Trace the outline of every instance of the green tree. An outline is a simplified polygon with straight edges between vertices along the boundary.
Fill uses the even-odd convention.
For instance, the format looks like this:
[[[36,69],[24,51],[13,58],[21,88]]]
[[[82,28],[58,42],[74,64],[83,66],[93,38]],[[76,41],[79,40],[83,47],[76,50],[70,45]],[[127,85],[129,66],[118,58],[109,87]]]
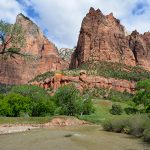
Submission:
[[[22,96],[22,95],[14,93],[11,93],[7,95],[0,101],[0,114],[1,116],[14,117],[18,117],[22,115],[23,114],[25,115],[26,114],[30,116],[31,112],[30,105],[31,101],[30,98]]]
[[[137,91],[134,97],[133,96],[133,101],[135,104],[134,103],[133,107],[128,108],[128,110],[134,110],[134,112],[146,113],[150,113],[150,79],[145,80],[141,81],[138,82],[136,87]],[[127,111],[127,108],[126,109]]]
[[[137,83],[137,87],[136,87],[138,90],[134,98],[133,99],[133,100],[136,104],[137,105],[140,107],[138,108],[142,110],[141,111],[145,112],[149,112],[150,114],[150,109],[149,111],[150,105],[150,79],[148,79],[146,80],[140,81]]]
[[[21,94],[21,95],[30,97],[32,99],[35,101],[38,101],[42,99],[48,100],[50,96],[43,88],[37,86],[31,85],[18,85],[20,86],[16,86],[12,87],[11,91],[9,92],[16,93]]]
[[[53,99],[52,98],[43,88],[37,86],[29,85],[20,85],[18,86],[14,86],[11,90],[11,92],[20,94],[26,97],[29,97],[31,100],[31,106],[32,114],[30,115],[35,116],[40,116],[53,115],[56,108],[56,106]]]
[[[21,48],[23,47],[25,43],[24,32],[21,26],[17,24],[12,25],[12,24],[7,23],[1,20],[0,23],[0,55],[4,57],[5,58],[7,58],[9,56],[13,58],[15,58],[15,55],[19,55],[24,56],[24,55],[25,54],[21,53]]]
[[[136,88],[139,90],[150,91],[150,79],[146,79],[148,80],[143,80],[138,82]]]
[[[93,105],[90,99],[86,100],[81,96],[80,92],[76,89],[74,85],[67,85],[62,87],[57,90],[54,96],[56,103],[58,106],[60,111],[59,113],[63,115],[72,115],[70,116],[85,114],[90,114],[93,110]]]
[[[33,108],[32,106],[32,116],[36,117],[41,116],[49,116],[54,115],[54,114],[56,107],[55,103],[50,99],[52,98],[47,99],[49,100],[40,99],[42,100],[32,103]]]

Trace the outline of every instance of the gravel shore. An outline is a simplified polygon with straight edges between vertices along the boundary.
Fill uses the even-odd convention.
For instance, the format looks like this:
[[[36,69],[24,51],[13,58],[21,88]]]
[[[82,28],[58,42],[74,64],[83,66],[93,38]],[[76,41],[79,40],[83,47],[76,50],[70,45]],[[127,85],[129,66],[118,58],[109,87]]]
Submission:
[[[19,132],[23,132],[38,128],[40,128],[40,126],[28,125],[0,125],[0,135],[3,134],[7,134]]]

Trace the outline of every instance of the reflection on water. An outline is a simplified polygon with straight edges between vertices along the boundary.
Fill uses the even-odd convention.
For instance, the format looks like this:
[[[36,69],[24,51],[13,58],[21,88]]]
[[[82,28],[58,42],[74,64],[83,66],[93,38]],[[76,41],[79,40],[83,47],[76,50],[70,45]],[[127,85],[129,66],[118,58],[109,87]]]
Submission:
[[[145,143],[143,143],[141,139],[137,139],[133,138],[130,136],[122,134],[119,134],[101,131],[99,126],[83,126],[81,127],[66,127],[60,128],[54,127],[56,128],[42,129],[38,129],[23,133],[18,133],[7,135],[1,135],[0,138],[0,150],[150,150],[150,147]]]

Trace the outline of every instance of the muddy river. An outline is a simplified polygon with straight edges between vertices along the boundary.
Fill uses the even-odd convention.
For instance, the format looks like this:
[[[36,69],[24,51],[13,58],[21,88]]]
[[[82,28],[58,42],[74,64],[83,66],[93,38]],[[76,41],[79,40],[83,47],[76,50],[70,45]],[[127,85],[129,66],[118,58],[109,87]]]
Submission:
[[[102,131],[101,127],[97,126],[81,126],[79,127],[55,127],[47,129],[35,129],[27,132],[21,133],[16,133],[5,135],[0,135],[0,150],[150,150],[150,146],[145,143],[140,139],[133,138],[132,136],[121,134],[113,133]]]

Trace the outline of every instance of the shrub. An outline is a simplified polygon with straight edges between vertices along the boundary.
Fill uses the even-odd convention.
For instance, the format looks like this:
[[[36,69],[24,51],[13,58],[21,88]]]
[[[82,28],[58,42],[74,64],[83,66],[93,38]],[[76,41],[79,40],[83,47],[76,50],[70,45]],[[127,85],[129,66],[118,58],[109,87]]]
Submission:
[[[130,118],[128,123],[129,133],[137,137],[139,137],[143,136],[143,132],[146,126],[148,121],[149,121],[148,117],[144,115],[137,114],[131,117]]]
[[[87,100],[83,101],[83,114],[85,115],[89,115],[95,111],[94,106],[93,108],[93,104],[91,100],[92,99],[85,99]]]
[[[124,117],[125,118],[121,118],[119,117],[120,118],[110,119],[103,122],[105,123],[102,124],[105,131],[109,131],[118,132],[118,133],[123,132],[126,128],[127,130],[127,124],[128,120],[127,122],[128,119]]]
[[[137,137],[141,137],[141,136],[145,135],[145,139],[148,139],[149,137],[149,127],[150,119],[145,115],[135,114],[137,115],[131,116],[118,118],[107,120],[103,123],[103,126],[104,130],[109,131],[118,132],[122,132],[130,134]]]
[[[118,118],[116,119],[111,121],[112,127],[112,131],[120,133],[121,132],[125,129],[127,125],[127,122],[126,118],[122,119],[123,118]]]
[[[146,129],[145,129],[143,133],[144,139],[145,142],[149,142],[150,144],[150,127]]]
[[[49,77],[54,76],[55,73],[51,71],[44,73],[37,76],[33,79],[29,82],[38,81],[42,81]]]
[[[124,109],[125,113],[129,115],[130,114],[135,114],[139,111],[135,108],[133,107],[128,107]]]
[[[0,94],[8,93],[11,89],[13,86],[11,85],[1,84],[0,82]]]
[[[118,104],[113,104],[111,109],[110,112],[111,114],[116,115],[121,115],[123,111],[121,106]]]
[[[105,131],[112,131],[112,127],[111,120],[106,120],[102,125]]]
[[[120,102],[132,100],[133,96],[132,94],[125,92],[121,92],[113,90],[106,89],[102,88],[91,88],[93,89],[88,90],[90,89],[86,89],[82,92],[85,94],[87,94],[91,97],[95,98],[106,99],[116,102]]]

